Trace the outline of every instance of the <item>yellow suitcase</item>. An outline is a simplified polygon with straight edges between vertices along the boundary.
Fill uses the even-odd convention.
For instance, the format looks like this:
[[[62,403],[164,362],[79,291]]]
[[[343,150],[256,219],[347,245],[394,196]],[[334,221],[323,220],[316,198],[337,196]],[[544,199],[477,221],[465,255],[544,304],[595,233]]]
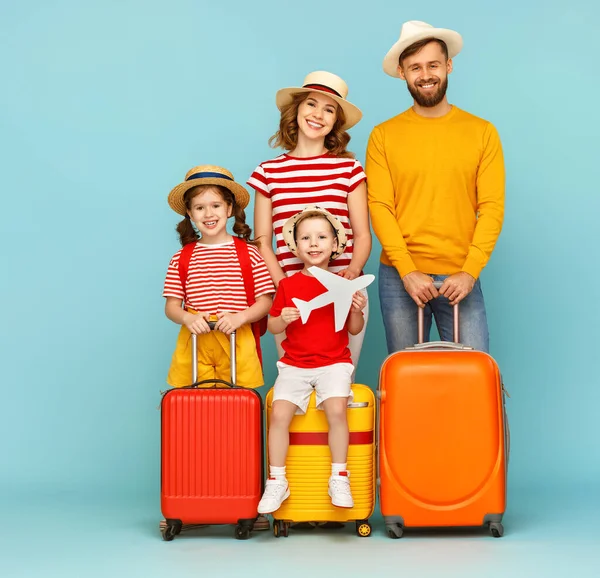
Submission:
[[[328,425],[324,411],[317,410],[314,391],[306,414],[294,416],[290,428],[290,442],[286,465],[286,469],[291,495],[273,515],[274,520],[273,529],[275,537],[287,537],[290,524],[300,522],[355,522],[358,536],[365,537],[371,535],[371,526],[368,519],[373,513],[375,504],[375,442],[374,436],[375,416],[375,404],[373,391],[365,385],[356,384],[352,386],[354,400],[348,407],[348,419],[350,434],[350,443],[347,461],[354,504],[353,508],[339,508],[332,505],[328,492],[328,483],[331,472],[331,458],[328,443]],[[272,408],[273,388],[266,397],[267,415],[267,431],[269,426]]]

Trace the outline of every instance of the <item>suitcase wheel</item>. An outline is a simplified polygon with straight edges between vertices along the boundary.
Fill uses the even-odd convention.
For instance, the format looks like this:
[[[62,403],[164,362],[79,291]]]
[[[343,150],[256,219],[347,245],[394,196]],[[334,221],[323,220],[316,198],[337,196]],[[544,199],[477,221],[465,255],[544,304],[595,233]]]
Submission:
[[[368,520],[361,520],[356,522],[356,532],[359,537],[367,537],[371,535],[372,529],[371,525],[369,524]]]
[[[400,539],[403,535],[403,526],[398,523],[391,523],[386,525],[386,530],[389,537],[393,539]]]
[[[491,535],[495,538],[499,538],[503,536],[504,534],[504,529],[502,523],[498,522],[491,522],[489,526]]]
[[[249,538],[250,536],[251,528],[247,526],[243,525],[237,525],[235,528],[235,538],[239,540],[245,540]]]
[[[164,541],[171,541],[174,539],[175,535],[179,533],[176,528],[178,528],[174,525],[166,524],[164,528],[161,528],[161,534]]]
[[[290,524],[281,520],[274,520],[273,525],[273,533],[276,538],[283,537],[288,537],[289,528]]]
[[[169,541],[173,540],[175,536],[181,533],[183,526],[182,522],[179,520],[162,520],[159,525],[160,530],[163,540]]]

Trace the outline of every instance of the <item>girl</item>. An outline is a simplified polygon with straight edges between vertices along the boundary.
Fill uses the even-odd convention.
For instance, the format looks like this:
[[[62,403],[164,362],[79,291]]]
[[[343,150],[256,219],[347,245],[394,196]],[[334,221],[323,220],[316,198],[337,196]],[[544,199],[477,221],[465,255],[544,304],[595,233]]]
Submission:
[[[360,275],[371,251],[371,237],[368,214],[365,175],[361,165],[346,148],[350,138],[346,131],[361,119],[362,114],[358,108],[346,100],[348,89],[346,84],[340,77],[328,72],[319,71],[308,74],[302,87],[280,89],[276,97],[276,103],[281,113],[279,130],[269,141],[272,147],[283,147],[287,152],[258,166],[247,182],[256,192],[254,219],[255,234],[259,247],[276,287],[281,279],[303,269],[303,263],[289,251],[283,239],[282,228],[286,220],[309,204],[319,205],[334,214],[344,225],[348,240],[342,255],[329,265],[329,270],[351,280]],[[352,360],[356,368],[362,345],[368,314],[368,304],[364,311],[365,323],[359,335],[350,335],[350,348]],[[281,345],[285,332],[275,336],[280,357],[284,354]],[[273,233],[276,239],[276,253],[272,248]]]
[[[251,229],[245,222],[245,208],[249,201],[249,195],[245,188],[234,181],[233,175],[223,167],[203,165],[192,169],[186,174],[185,181],[174,188],[169,195],[168,202],[172,209],[184,217],[177,227],[183,249],[174,255],[168,268],[163,295],[166,299],[165,313],[168,318],[181,326],[167,379],[170,386],[179,387],[190,384],[192,374],[191,333],[198,335],[198,379],[230,379],[230,363],[229,340],[226,336],[236,330],[237,385],[256,388],[264,383],[257,347],[251,324],[267,315],[271,305],[274,288],[264,261],[250,239]],[[239,255],[244,250],[248,252],[255,295],[247,295]],[[240,241],[236,241],[226,230],[227,220],[233,216],[235,220],[233,230]],[[215,331],[210,330],[207,320],[216,320]]]

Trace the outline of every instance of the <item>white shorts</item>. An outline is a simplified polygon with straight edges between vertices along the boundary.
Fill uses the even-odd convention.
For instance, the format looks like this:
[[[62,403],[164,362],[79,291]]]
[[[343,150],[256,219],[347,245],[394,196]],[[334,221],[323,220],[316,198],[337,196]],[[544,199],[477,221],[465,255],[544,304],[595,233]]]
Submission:
[[[326,399],[334,397],[343,397],[348,398],[348,403],[352,402],[353,394],[351,388],[354,366],[350,363],[341,363],[315,368],[300,368],[278,361],[277,365],[279,372],[274,387],[273,401],[286,400],[298,406],[297,414],[305,414],[308,407],[312,390],[316,390],[316,401],[318,409]]]

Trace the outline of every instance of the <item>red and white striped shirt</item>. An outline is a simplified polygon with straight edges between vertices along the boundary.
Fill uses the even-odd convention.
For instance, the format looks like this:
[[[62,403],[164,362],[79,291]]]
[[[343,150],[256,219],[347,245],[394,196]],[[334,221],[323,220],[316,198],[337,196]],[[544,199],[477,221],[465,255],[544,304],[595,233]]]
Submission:
[[[163,297],[186,298],[186,305],[197,311],[207,312],[212,315],[221,312],[239,312],[249,308],[241,270],[233,240],[228,243],[209,245],[198,242],[195,247],[190,260],[185,294],[182,286],[178,269],[181,250],[174,255],[169,265],[164,286]],[[248,246],[254,281],[256,298],[262,295],[274,293],[275,289],[265,263],[255,246]]]
[[[343,254],[330,263],[329,270],[335,273],[350,266],[353,248],[353,234],[350,224],[347,197],[366,177],[360,162],[354,159],[336,157],[328,153],[317,157],[299,158],[283,154],[272,160],[260,163],[246,183],[260,193],[271,199],[273,229],[276,241],[276,254],[280,265],[287,276],[303,268],[303,263],[289,251],[282,234],[283,225],[289,218],[309,205],[314,204],[326,209],[340,220],[346,230],[348,242]]]

